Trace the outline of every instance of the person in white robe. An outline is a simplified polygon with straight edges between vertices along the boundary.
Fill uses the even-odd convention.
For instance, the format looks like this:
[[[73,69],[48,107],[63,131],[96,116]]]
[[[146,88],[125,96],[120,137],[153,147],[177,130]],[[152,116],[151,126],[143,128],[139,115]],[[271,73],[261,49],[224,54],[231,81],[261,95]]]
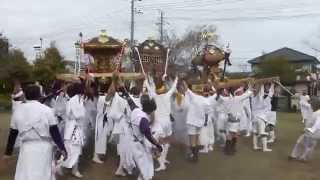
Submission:
[[[128,172],[132,172],[134,168],[138,169],[139,173],[138,180],[150,180],[154,177],[154,172],[153,159],[152,152],[159,152],[157,154],[162,151],[162,147],[156,139],[152,136],[150,126],[151,121],[154,117],[154,114],[153,114],[157,107],[155,101],[149,98],[146,94],[141,97],[141,101],[142,109],[138,108],[130,97],[128,93],[123,89],[122,96],[126,99],[130,107],[131,112],[132,110],[130,121],[127,123],[129,124],[128,128],[129,132],[128,133],[130,141],[129,140],[127,144],[126,159],[126,163],[125,167]],[[158,150],[152,150],[154,146]]]
[[[228,118],[228,114],[227,109],[225,106],[225,104],[221,98],[217,98],[222,94],[224,96],[228,96],[228,92],[225,90],[222,89],[217,92],[220,94],[215,97],[216,105],[215,104],[214,109],[216,120],[214,121],[214,125],[217,141],[217,143],[219,143],[221,147],[225,147],[226,141],[227,126]]]
[[[212,124],[212,125],[209,126],[213,128],[210,128],[208,132],[209,140],[209,145],[208,149],[209,151],[213,151],[216,137],[215,136],[215,125],[217,118],[217,114],[216,109],[217,103],[216,99],[217,95],[216,93],[216,89],[212,86],[209,92],[210,92],[209,101],[209,109],[208,118],[208,122]]]
[[[67,158],[67,153],[57,126],[58,123],[55,117],[52,109],[42,104],[38,101],[40,97],[40,90],[38,86],[30,85],[25,88],[26,102],[18,106],[13,113],[10,127],[10,131],[6,151],[3,159],[6,160],[12,155],[16,138],[19,136],[21,142],[18,160],[17,163],[15,175],[15,180],[53,180],[56,178],[52,168],[54,143],[57,145],[64,158]]]
[[[58,120],[58,126],[61,133],[63,134],[64,132],[66,116],[66,105],[69,99],[68,95],[63,91],[61,91],[58,95],[52,98],[50,103],[50,107],[52,107],[54,111],[54,113]]]
[[[120,121],[119,138],[119,142],[117,146],[117,151],[120,158],[119,164],[117,169],[115,173],[116,176],[126,176],[127,174],[132,174],[132,172],[127,172],[127,173],[123,170],[126,169],[130,169],[130,167],[127,167],[127,162],[126,164],[127,158],[128,160],[126,151],[128,151],[128,142],[130,142],[131,138],[130,134],[128,134],[129,130],[129,126],[128,122],[130,122],[131,113],[132,113],[130,108],[127,102],[125,102],[124,115],[123,115],[121,120]],[[143,108],[141,107],[140,98],[140,92],[138,88],[134,86],[130,90],[130,97],[136,105],[140,108]]]
[[[167,156],[169,151],[170,144],[170,140],[169,140],[172,134],[172,124],[170,116],[171,112],[171,98],[174,92],[176,91],[176,87],[178,82],[178,78],[176,77],[173,84],[169,90],[167,91],[165,87],[166,86],[161,86],[160,88],[156,89],[154,84],[152,78],[149,78],[145,80],[146,87],[149,94],[152,98],[154,98],[157,105],[157,109],[155,112],[155,123],[159,123],[161,125],[164,132],[163,145],[163,151],[161,155],[158,160],[159,164],[159,167],[155,170],[157,171],[161,171],[166,169],[166,164],[168,164]]]
[[[262,146],[262,151],[265,152],[271,152],[272,150],[268,148],[268,139],[269,134],[267,131],[269,126],[274,127],[275,123],[275,112],[271,112],[271,99],[273,95],[274,91],[274,86],[273,83],[269,89],[269,90],[270,91],[265,94],[264,84],[260,86],[260,90],[255,90],[255,95],[252,99],[252,105],[253,123],[253,133],[254,131],[253,140],[253,150],[257,150],[261,149],[258,145],[260,140]]]
[[[103,95],[98,98],[97,107],[97,111],[95,127],[95,138],[94,136],[95,143],[93,159],[91,160],[96,163],[101,164],[104,162],[100,159],[99,155],[105,155],[107,151],[107,146],[108,138],[111,135],[114,125],[113,121],[110,118],[110,114],[112,107],[113,100],[115,95],[115,85],[112,83],[109,87],[107,93]]]
[[[209,103],[208,99],[200,95],[198,95],[192,92],[188,87],[185,81],[184,83],[184,87],[186,90],[185,94],[186,96],[186,104],[188,108],[186,121],[190,147],[191,152],[190,157],[192,161],[197,162],[198,160],[198,153],[200,149],[201,149],[199,135],[200,137],[201,128],[205,126],[207,124],[208,120]]]
[[[84,104],[86,111],[86,122],[85,126],[87,126],[88,127],[86,132],[85,133],[87,137],[91,136],[92,135],[92,131],[94,130],[96,122],[97,109],[97,105],[98,97],[92,96],[94,97],[86,97],[84,103]]]
[[[13,92],[11,96],[12,112],[14,112],[17,107],[21,105],[21,104],[25,102],[25,97],[22,87],[21,89],[21,85],[19,81],[15,81],[14,91]],[[20,144],[20,140],[19,137],[18,137],[15,144],[15,148],[19,148]]]
[[[84,93],[83,86],[79,83],[74,83],[71,87],[74,94],[67,103],[66,108],[66,116],[65,127],[64,138],[67,151],[69,155],[68,159],[62,163],[62,167],[67,168],[72,168],[72,174],[78,178],[82,178],[83,176],[79,171],[79,160],[86,137],[84,131],[84,126],[86,119],[86,110],[84,106]]]
[[[226,108],[228,121],[227,119],[227,123],[226,138],[225,151],[226,155],[233,155],[236,151],[236,147],[237,141],[240,131],[240,120],[244,114],[243,113],[243,109],[241,108],[244,101],[249,98],[252,94],[251,87],[250,83],[247,90],[242,94],[237,96],[235,96],[230,93],[229,96],[224,96],[220,95],[217,99],[221,99],[220,103],[223,103],[224,107]]]
[[[240,133],[241,135],[250,136],[250,131],[251,124],[250,126],[251,120],[251,113],[250,102],[250,98],[246,98],[248,99],[243,100],[241,104],[239,104],[240,114],[241,112],[240,119]],[[235,96],[239,96],[243,94],[244,92],[244,87],[241,87],[234,91]]]
[[[306,131],[301,135],[300,135],[289,157],[289,160],[297,160],[306,162],[310,159],[315,147],[316,147],[319,135],[319,132],[315,131],[317,133],[311,133],[307,131]],[[308,102],[310,101],[310,97],[308,95],[304,95],[300,97],[300,104],[301,112],[305,126],[305,130],[312,127],[319,115],[320,111],[313,112],[312,105]]]
[[[214,110],[215,102],[216,95],[210,96],[210,89],[213,89],[209,87],[211,86],[205,86],[203,90],[203,94],[202,94],[205,98],[206,102],[208,105],[207,116],[208,116],[206,121],[204,125],[201,129],[199,138],[200,144],[203,148],[198,152],[204,153],[208,153],[209,151],[213,151],[214,139],[214,125],[213,127],[214,119]]]
[[[176,143],[181,144],[186,147],[190,147],[189,142],[187,131],[187,127],[186,120],[187,110],[185,94],[184,95],[183,90],[180,90],[178,89],[182,87],[180,86],[177,87],[178,91],[172,96],[171,103],[171,113],[173,120],[173,137]]]

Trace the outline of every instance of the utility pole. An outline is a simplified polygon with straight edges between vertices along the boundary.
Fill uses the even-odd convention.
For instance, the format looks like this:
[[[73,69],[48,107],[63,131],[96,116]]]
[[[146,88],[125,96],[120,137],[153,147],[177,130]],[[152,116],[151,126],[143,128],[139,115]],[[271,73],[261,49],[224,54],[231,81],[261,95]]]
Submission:
[[[144,13],[140,10],[137,10],[135,7],[135,1],[137,0],[131,0],[131,25],[130,30],[131,34],[130,39],[130,45],[133,46],[134,46],[134,41],[135,25],[135,14],[142,14]],[[141,1],[143,0],[139,0],[137,1]]]
[[[164,12],[162,10],[158,10],[160,11],[160,15],[159,22],[155,24],[159,26],[159,29],[160,39],[159,39],[161,44],[163,43],[164,39],[164,28],[165,24],[169,24],[165,22],[164,19]]]
[[[163,22],[163,18],[164,20],[163,15],[163,11],[160,11],[160,42],[162,45],[163,41],[163,24],[164,26]]]
[[[135,22],[134,16],[135,12],[134,1],[136,0],[131,0],[131,30],[130,43],[132,47],[134,44],[134,26],[135,24],[134,20]]]

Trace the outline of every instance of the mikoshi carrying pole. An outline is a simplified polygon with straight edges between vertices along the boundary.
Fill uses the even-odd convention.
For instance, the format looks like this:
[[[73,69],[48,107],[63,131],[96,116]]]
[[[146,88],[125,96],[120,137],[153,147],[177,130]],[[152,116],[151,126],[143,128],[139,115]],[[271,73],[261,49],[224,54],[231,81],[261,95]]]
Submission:
[[[167,75],[167,70],[168,66],[169,54],[170,50],[168,47],[166,56],[165,69],[164,74],[162,78],[163,82],[164,81]]]
[[[146,75],[146,74],[144,70],[144,69],[141,58],[139,51],[137,47],[133,48],[135,49],[138,55],[139,62],[141,67],[142,72],[144,75],[145,77]]]
[[[277,84],[288,93],[292,96],[294,96],[294,94],[292,92],[291,93],[289,89],[282,85],[280,81],[273,81]]]

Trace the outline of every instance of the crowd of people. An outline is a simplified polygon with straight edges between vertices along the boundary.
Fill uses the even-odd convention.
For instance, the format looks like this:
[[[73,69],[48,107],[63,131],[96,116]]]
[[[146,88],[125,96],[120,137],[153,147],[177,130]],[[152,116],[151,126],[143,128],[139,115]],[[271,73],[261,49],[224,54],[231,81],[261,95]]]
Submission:
[[[52,93],[44,97],[39,84],[28,85],[24,89],[17,85],[12,96],[13,104],[13,110],[7,146],[4,158],[8,160],[17,146],[19,150],[19,156],[16,169],[15,180],[53,180],[57,174],[61,176],[65,175],[65,169],[70,169],[73,176],[80,178],[84,177],[79,170],[79,159],[83,153],[83,148],[92,145],[88,141],[94,140],[92,162],[102,164],[104,157],[109,154],[108,148],[115,145],[119,159],[118,167],[115,171],[116,176],[126,176],[138,173],[138,180],[152,180],[155,172],[165,171],[170,163],[168,156],[172,144],[181,143],[185,148],[187,157],[190,162],[198,162],[198,153],[210,153],[216,147],[221,147],[226,155],[233,155],[237,152],[236,147],[239,138],[252,138],[252,149],[267,152],[273,151],[268,146],[275,141],[276,111],[272,104],[275,86],[273,82],[269,82],[262,84],[254,84],[248,83],[236,88],[215,88],[210,81],[204,86],[201,92],[193,92],[191,86],[183,78],[177,77],[173,79],[164,76],[161,83],[157,82],[150,76],[146,75],[142,88],[133,80],[126,86],[117,73],[114,73],[111,83],[103,85],[101,92],[97,92],[97,84],[89,81],[78,82],[70,84],[62,83],[55,83]],[[290,158],[295,159],[308,159],[316,144],[315,136],[320,126],[320,121],[315,120],[311,106],[308,102],[308,96],[302,96],[301,101],[301,108],[307,130],[304,134],[300,136]],[[304,150],[301,156],[299,146],[303,146]]]

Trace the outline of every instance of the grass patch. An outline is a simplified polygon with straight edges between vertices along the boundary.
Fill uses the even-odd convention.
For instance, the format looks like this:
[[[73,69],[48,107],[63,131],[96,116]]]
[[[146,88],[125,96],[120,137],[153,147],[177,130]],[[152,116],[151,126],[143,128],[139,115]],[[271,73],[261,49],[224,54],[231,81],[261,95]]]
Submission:
[[[10,95],[6,94],[0,94],[0,111],[3,110],[9,110],[11,107],[11,99]]]
[[[241,138],[237,146],[238,153],[232,157],[224,156],[220,148],[216,147],[213,153],[205,154],[201,155],[199,163],[190,163],[184,159],[183,151],[175,147],[171,148],[168,159],[172,163],[168,166],[168,170],[164,172],[156,173],[154,180],[245,180],[318,180],[320,176],[319,166],[320,160],[320,153],[316,152],[311,162],[307,164],[295,162],[289,162],[287,158],[298,136],[302,133],[303,127],[300,114],[292,113],[278,113],[277,136],[277,141],[272,146],[273,152],[268,153],[264,153],[252,150],[252,138]],[[133,180],[136,178],[117,178],[113,175],[117,167],[117,157],[113,150],[108,149],[107,161],[103,165],[98,165],[91,162],[91,155],[86,155],[82,160],[80,169],[84,176],[83,180]],[[0,151],[2,152],[5,144],[10,113],[0,113],[0,126],[2,130],[0,135],[1,141]],[[13,179],[14,165],[13,165],[10,172],[4,175],[0,175],[0,180],[6,180]],[[69,175],[57,180],[77,180]]]

